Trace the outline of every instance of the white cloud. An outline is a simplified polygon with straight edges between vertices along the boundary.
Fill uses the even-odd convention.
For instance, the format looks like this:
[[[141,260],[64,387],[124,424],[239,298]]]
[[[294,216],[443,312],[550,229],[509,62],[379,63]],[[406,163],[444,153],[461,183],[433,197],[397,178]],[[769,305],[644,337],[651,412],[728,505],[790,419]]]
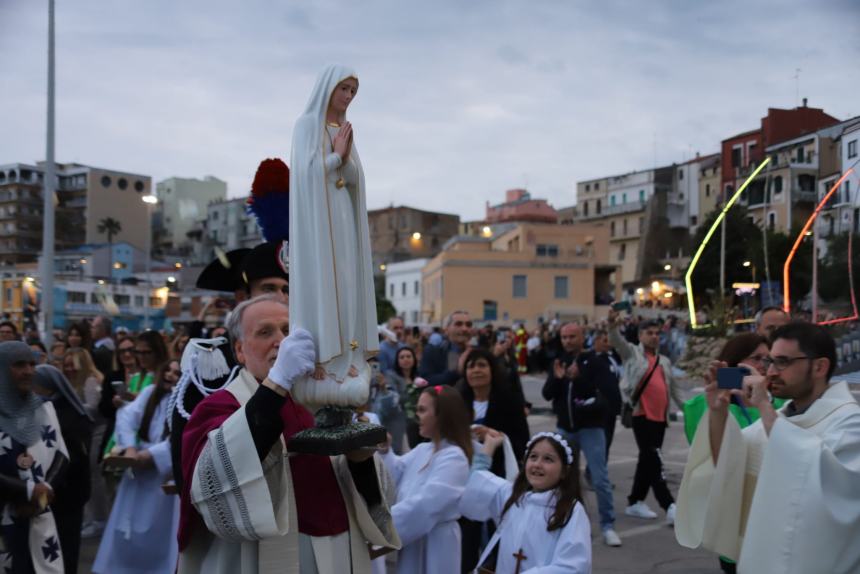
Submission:
[[[357,68],[362,84],[350,115],[367,174],[370,207],[399,203],[481,218],[486,200],[497,204],[507,188],[525,185],[558,206],[570,205],[576,180],[650,167],[656,162],[682,161],[695,151],[714,152],[723,138],[756,126],[768,108],[795,105],[794,68],[801,68],[800,95],[839,118],[857,113],[859,47],[850,25],[860,13],[851,2],[681,2],[622,2],[492,1],[456,2],[326,1],[281,3],[271,0],[188,2],[81,1],[57,4],[58,50],[58,159],[141,172],[154,177],[216,175],[228,182],[231,195],[245,195],[259,160],[275,155],[288,159],[292,125],[304,106],[318,69],[335,60]],[[44,155],[45,3],[11,0],[0,5],[0,162],[40,160]]]

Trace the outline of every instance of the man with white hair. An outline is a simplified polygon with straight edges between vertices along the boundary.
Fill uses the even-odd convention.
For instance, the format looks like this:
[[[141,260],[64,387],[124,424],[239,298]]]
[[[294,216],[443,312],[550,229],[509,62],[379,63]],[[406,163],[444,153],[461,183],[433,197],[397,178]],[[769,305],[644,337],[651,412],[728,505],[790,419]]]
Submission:
[[[293,382],[313,372],[316,357],[310,333],[301,329],[287,336],[289,325],[288,307],[275,296],[265,295],[243,302],[232,313],[228,325],[235,355],[244,368],[231,384],[203,400],[195,409],[183,435],[182,462],[184,482],[179,533],[179,572],[277,572],[370,573],[368,544],[398,549],[400,542],[393,528],[389,509],[381,493],[382,467],[369,451],[363,450],[336,457],[300,454],[286,458],[286,443],[294,434],[313,426],[313,416],[289,395]]]

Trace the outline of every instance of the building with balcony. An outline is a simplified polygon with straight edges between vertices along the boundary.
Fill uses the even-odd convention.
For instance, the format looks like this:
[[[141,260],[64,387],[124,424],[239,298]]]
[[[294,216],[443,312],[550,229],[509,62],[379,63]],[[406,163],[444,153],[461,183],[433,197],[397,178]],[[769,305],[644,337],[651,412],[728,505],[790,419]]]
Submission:
[[[376,274],[384,273],[386,264],[420,258],[429,258],[434,256],[441,250],[444,243],[458,234],[460,219],[458,215],[427,211],[405,206],[391,207],[367,211],[372,254]]]
[[[227,183],[212,176],[207,176],[202,179],[173,177],[156,183],[156,195],[159,199],[156,235],[160,250],[179,253],[190,250],[188,234],[194,228],[195,224],[208,216],[207,208],[210,203],[224,201],[227,196]]]
[[[698,214],[695,225],[691,225],[690,235],[694,236],[698,228],[716,208],[722,204],[721,189],[721,154],[713,154],[699,159],[698,166],[699,171],[698,182]]]
[[[857,149],[860,144],[860,117],[856,117],[818,132],[820,139],[819,145],[822,149],[821,162],[818,179],[817,200],[821,201],[846,171],[853,169],[834,193],[822,211],[818,219],[818,231],[824,236],[851,232],[860,234],[860,172],[860,154]]]
[[[251,248],[263,242],[262,233],[254,215],[247,212],[246,205],[246,198],[237,198],[233,199],[214,201],[207,204],[205,219],[198,222],[187,234],[191,247],[188,258],[192,263],[201,264],[206,264],[213,259],[215,246],[226,251],[242,248]]]
[[[147,176],[71,163],[57,165],[55,226],[56,250],[64,250],[88,243],[100,243],[107,238],[98,231],[99,224],[108,217],[120,222],[121,230],[113,239],[130,243],[139,248],[146,247],[151,228],[147,205],[140,199],[151,192],[151,179]],[[16,163],[0,165],[0,266],[13,266],[19,263],[35,261],[41,249],[42,229],[44,161],[37,164]]]
[[[507,325],[522,323],[533,328],[542,321],[604,317],[610,301],[620,298],[619,266],[609,262],[609,239],[607,226],[590,224],[564,225],[525,223],[492,238],[458,237],[451,239],[439,254],[427,263],[423,270],[422,313],[427,322],[437,323],[454,310],[467,310],[475,320]]]

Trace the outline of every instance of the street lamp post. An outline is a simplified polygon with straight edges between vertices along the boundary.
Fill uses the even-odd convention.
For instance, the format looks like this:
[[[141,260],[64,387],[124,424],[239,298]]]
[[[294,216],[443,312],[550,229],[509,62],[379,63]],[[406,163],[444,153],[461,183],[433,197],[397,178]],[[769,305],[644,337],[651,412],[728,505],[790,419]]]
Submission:
[[[146,293],[144,303],[144,330],[149,330],[150,328],[151,287],[152,283],[151,279],[152,239],[152,230],[151,226],[152,218],[152,207],[158,203],[157,197],[152,194],[141,197],[146,205],[147,211],[148,227],[146,241],[145,265],[146,285]]]
[[[54,274],[54,249],[55,233],[54,194],[56,182],[55,149],[55,47],[54,24],[54,0],[49,0],[48,61],[47,127],[45,171],[43,181],[43,215],[42,258],[40,276],[42,289],[41,308],[44,325],[43,341],[49,349],[53,341],[53,325],[54,305],[53,296]]]

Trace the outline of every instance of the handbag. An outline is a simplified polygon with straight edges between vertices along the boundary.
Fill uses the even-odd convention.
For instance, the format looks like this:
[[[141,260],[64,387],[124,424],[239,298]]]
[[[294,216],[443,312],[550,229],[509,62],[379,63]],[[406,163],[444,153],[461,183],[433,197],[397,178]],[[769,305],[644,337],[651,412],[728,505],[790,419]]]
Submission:
[[[626,428],[632,428],[634,407],[638,402],[647,385],[656,369],[659,365],[659,357],[657,357],[654,365],[650,370],[634,392],[629,402],[625,401],[622,406],[621,421],[622,425]]]

